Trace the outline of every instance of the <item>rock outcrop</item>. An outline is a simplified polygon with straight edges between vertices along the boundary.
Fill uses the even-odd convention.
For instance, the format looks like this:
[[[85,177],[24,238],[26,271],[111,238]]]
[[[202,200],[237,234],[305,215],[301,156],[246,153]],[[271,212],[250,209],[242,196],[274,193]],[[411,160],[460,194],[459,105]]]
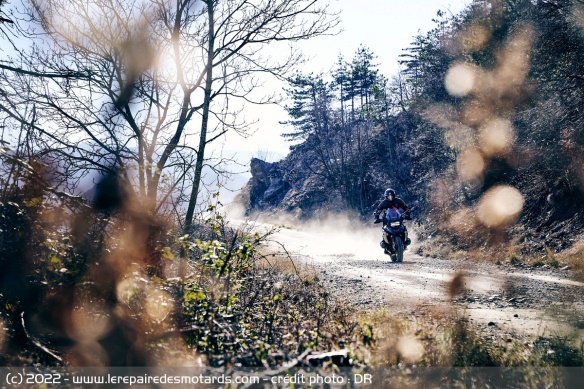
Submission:
[[[243,204],[247,215],[256,213],[273,214],[283,212],[292,214],[295,218],[304,219],[314,217],[329,210],[337,200],[335,196],[318,177],[310,174],[299,154],[293,153],[283,160],[271,163],[255,158],[250,161],[250,171],[252,176],[236,200]]]

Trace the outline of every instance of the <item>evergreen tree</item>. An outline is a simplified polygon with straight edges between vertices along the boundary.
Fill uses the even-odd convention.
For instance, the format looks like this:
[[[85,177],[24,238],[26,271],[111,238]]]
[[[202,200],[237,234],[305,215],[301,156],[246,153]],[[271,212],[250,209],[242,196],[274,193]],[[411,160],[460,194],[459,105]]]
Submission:
[[[371,101],[373,88],[377,82],[378,74],[377,65],[373,63],[376,57],[374,55],[369,49],[363,46],[360,46],[356,53],[351,65],[351,69],[353,84],[355,89],[353,93],[359,96],[360,110],[360,118],[368,117],[369,113],[369,105]]]
[[[289,80],[290,88],[285,90],[292,102],[290,106],[285,107],[291,119],[281,123],[293,126],[293,131],[282,135],[291,141],[300,140],[305,140],[312,134],[317,134],[321,136],[327,133],[329,128],[331,104],[332,99],[330,85],[323,80],[321,75],[316,76],[312,74],[308,75],[297,74],[295,77]]]

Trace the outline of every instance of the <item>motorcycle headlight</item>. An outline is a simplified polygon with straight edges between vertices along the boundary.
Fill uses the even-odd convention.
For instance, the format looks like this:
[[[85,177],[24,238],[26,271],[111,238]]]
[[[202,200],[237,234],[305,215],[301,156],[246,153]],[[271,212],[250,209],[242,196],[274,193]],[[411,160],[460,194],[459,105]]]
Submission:
[[[390,225],[392,227],[398,227],[402,224],[398,221],[396,222],[391,222]]]

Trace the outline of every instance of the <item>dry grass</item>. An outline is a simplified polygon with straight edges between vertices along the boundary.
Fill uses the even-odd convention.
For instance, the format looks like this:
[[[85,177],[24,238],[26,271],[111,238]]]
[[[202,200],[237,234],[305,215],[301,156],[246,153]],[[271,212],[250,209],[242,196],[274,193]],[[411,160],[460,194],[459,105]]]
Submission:
[[[502,264],[507,263],[513,265],[524,265],[532,267],[548,267],[555,268],[567,266],[573,271],[579,279],[584,279],[584,241],[576,243],[570,248],[558,253],[547,247],[543,253],[523,253],[522,246],[518,244],[510,243],[487,245],[465,249],[460,249],[450,243],[446,237],[438,237],[428,239],[420,243],[417,249],[416,253],[423,256],[445,259],[453,259],[497,263]]]
[[[561,264],[565,264],[571,268],[580,280],[584,280],[584,241],[580,241],[575,244],[570,248],[556,255],[557,259]]]
[[[256,263],[257,268],[261,270],[269,270],[288,275],[295,275],[305,281],[313,281],[318,280],[318,273],[315,268],[285,255],[275,254],[268,254],[260,256]]]
[[[427,257],[438,258],[451,259],[456,251],[454,247],[449,243],[447,238],[440,236],[426,239],[420,242],[417,248],[416,253],[423,256]]]

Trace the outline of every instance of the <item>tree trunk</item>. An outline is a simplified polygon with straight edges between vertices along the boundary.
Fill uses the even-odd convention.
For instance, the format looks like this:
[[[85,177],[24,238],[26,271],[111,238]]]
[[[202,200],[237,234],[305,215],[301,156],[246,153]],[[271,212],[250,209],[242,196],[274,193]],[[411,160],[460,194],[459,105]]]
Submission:
[[[208,124],[211,99],[211,92],[213,81],[214,41],[215,40],[214,23],[214,8],[213,1],[207,1],[207,9],[209,24],[209,36],[207,62],[206,79],[205,84],[203,110],[200,136],[195,167],[195,173],[193,181],[193,185],[185,218],[184,229],[184,233],[188,234],[192,226],[195,208],[201,181],[205,150],[207,139]]]

